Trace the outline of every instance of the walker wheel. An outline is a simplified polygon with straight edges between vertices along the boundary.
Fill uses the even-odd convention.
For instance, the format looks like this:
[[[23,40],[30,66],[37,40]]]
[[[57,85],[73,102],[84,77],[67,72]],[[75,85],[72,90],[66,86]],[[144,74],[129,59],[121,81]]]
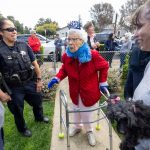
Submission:
[[[62,132],[63,133],[59,133],[58,137],[61,139],[65,138],[64,137],[64,133]]]
[[[101,127],[98,123],[96,126],[96,130],[98,131],[102,128]]]

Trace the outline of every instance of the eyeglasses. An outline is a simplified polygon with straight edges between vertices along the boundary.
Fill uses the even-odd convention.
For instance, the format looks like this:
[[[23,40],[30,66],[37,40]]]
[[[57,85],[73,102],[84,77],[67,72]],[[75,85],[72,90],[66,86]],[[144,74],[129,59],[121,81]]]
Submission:
[[[75,42],[78,40],[82,40],[79,38],[69,38],[67,39],[69,43],[70,41]]]
[[[18,30],[14,27],[15,28],[11,27],[9,28],[3,29],[1,29],[5,31],[12,32],[16,31]]]

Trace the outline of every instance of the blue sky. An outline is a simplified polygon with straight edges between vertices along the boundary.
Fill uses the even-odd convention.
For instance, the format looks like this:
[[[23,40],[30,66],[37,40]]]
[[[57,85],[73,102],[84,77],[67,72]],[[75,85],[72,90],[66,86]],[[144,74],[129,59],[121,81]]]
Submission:
[[[27,26],[33,28],[37,22],[39,18],[51,18],[53,22],[54,21],[58,22],[59,26],[62,27],[66,26],[68,22],[72,21],[73,20],[77,20],[80,14],[83,23],[84,25],[87,21],[91,20],[90,13],[90,8],[95,4],[107,2],[112,4],[112,5],[117,12],[119,12],[119,8],[128,0],[41,0],[43,1],[37,0],[23,0],[25,1],[19,0],[2,0],[1,3],[0,7],[0,11],[5,17],[9,15],[14,16],[17,21],[18,19],[20,23],[22,23]]]

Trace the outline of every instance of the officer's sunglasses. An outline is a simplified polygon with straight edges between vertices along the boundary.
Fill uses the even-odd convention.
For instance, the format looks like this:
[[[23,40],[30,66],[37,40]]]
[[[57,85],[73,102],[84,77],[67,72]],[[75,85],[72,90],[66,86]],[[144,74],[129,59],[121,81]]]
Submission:
[[[14,27],[9,27],[11,28],[1,29],[4,31],[13,32],[18,30]]]

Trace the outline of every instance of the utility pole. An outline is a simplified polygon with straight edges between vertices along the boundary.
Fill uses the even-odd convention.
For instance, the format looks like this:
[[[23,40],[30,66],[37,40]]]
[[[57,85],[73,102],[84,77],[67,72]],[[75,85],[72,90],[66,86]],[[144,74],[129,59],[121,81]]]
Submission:
[[[81,22],[81,16],[79,14],[79,21],[78,19],[80,28],[82,27],[82,22],[81,24],[82,20]]]
[[[118,14],[116,13],[115,17],[114,30],[114,34],[116,34],[116,30],[117,22]]]

